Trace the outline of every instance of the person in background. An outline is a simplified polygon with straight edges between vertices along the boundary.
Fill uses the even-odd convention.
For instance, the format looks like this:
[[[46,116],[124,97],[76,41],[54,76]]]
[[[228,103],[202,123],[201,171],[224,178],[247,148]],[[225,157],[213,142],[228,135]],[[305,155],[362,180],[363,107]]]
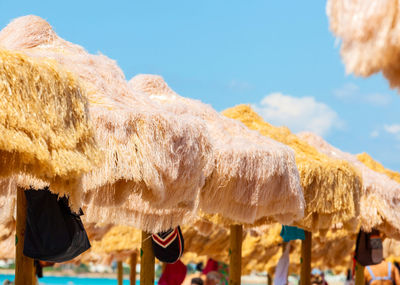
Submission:
[[[322,285],[322,281],[323,283],[321,276],[318,274],[312,274],[311,277],[311,284],[314,285]]]
[[[211,271],[207,273],[206,278],[205,285],[221,285],[221,281],[222,277],[220,273],[216,271]]]
[[[320,275],[322,280],[322,285],[328,285],[328,282],[326,281],[324,272],[322,271]]]
[[[210,272],[213,271],[218,271],[218,266],[219,268],[218,261],[214,260],[210,258],[207,261],[206,265],[202,271],[202,274],[206,275]]]
[[[196,270],[197,271],[202,272],[204,267],[204,266],[203,262],[198,262],[200,263],[197,263],[195,268]]]
[[[202,279],[198,277],[194,278],[192,278],[191,281],[191,285],[203,285],[204,283]]]
[[[383,260],[380,264],[370,266],[366,266],[364,270],[365,280],[365,285],[400,285],[400,276],[399,272],[395,266],[391,262],[387,262]]]
[[[347,271],[346,282],[345,280],[345,285],[354,285],[354,283],[352,271],[353,270],[349,269]]]

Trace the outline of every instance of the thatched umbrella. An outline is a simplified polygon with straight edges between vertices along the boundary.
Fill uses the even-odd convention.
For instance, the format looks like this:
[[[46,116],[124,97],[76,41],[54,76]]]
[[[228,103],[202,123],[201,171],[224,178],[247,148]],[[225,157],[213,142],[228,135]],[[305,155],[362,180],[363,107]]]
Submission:
[[[122,226],[113,226],[110,230],[104,231],[102,236],[99,235],[98,241],[92,241],[92,248],[77,258],[73,260],[74,263],[87,262],[100,262],[108,264],[115,260],[119,263],[129,259],[131,266],[131,284],[135,284],[136,266],[137,254],[140,250],[141,246],[141,231],[132,227]],[[181,228],[185,239],[185,252],[210,252],[210,249],[216,252],[222,248],[217,246],[221,244],[225,247],[219,251],[219,255],[225,255],[225,250],[229,245],[229,237],[228,232],[225,228],[221,228],[224,232],[223,236],[214,234],[217,232],[217,226],[212,224],[212,232],[211,236],[218,238],[222,237],[227,242],[218,244],[217,242],[209,243],[204,242],[205,240],[209,241],[209,237],[204,236],[204,232],[199,232],[196,227],[209,222],[201,222],[197,221],[194,227],[185,226]]]
[[[319,152],[313,147],[301,140],[295,135],[291,133],[288,128],[282,127],[275,127],[266,122],[255,112],[247,105],[241,105],[228,109],[222,113],[228,117],[239,120],[245,124],[251,129],[259,131],[263,135],[286,144],[295,150],[297,167],[298,167],[306,201],[305,218],[296,224],[310,232],[306,232],[306,238],[303,243],[302,250],[302,257],[303,261],[302,265],[301,284],[309,284],[310,280],[311,268],[311,231],[327,231],[333,226],[339,225],[354,232],[357,226],[356,222],[359,212],[359,198],[361,190],[361,178],[350,164],[345,161],[337,159],[333,159]]]
[[[259,222],[267,222],[276,221],[284,223],[289,223],[302,217],[304,203],[299,183],[298,173],[294,163],[292,150],[274,141],[267,139],[248,129],[241,123],[224,117],[208,106],[196,100],[181,97],[170,88],[160,76],[152,75],[137,75],[130,81],[130,85],[133,90],[147,94],[152,99],[177,114],[191,114],[207,122],[207,126],[213,142],[215,157],[215,168],[206,179],[206,183],[200,194],[200,208],[207,214],[217,214],[230,220],[232,224],[239,223],[253,224]],[[230,234],[232,246],[230,250],[231,261],[230,268],[231,282],[240,283],[240,264],[242,229],[240,225],[232,225]]]
[[[320,151],[332,157],[346,160],[356,167],[361,173],[363,180],[363,193],[360,200],[360,216],[361,226],[365,231],[369,231],[374,228],[378,229],[388,237],[400,239],[400,214],[397,209],[400,205],[400,184],[390,178],[384,174],[379,173],[372,170],[359,161],[356,156],[342,151],[332,146],[317,135],[306,132],[298,135],[299,137],[315,147]]]
[[[398,12],[399,6],[399,1],[395,0],[328,0],[326,9],[330,22],[330,29],[341,41],[341,54],[346,67],[347,72],[360,76],[369,76],[375,73],[381,72],[389,81],[392,88],[400,88],[400,65],[398,64],[400,57],[400,17]]]
[[[274,275],[275,268],[281,255],[281,249],[287,247],[280,235],[281,225],[277,224],[259,230],[249,229],[243,243],[242,274],[248,274],[255,272],[267,272],[270,276]],[[350,235],[348,231],[344,230],[334,230],[321,235],[318,233],[314,235],[314,241],[312,245],[312,258],[311,263],[312,267],[317,267],[321,269],[331,269],[338,272],[351,266],[351,256],[347,253],[353,250],[354,246],[355,234]],[[220,230],[215,229],[212,235],[204,235],[191,228],[185,232],[185,249],[186,253],[183,257],[184,262],[197,262],[205,259],[209,257],[224,262],[228,262],[228,258],[220,251],[226,251],[229,247],[229,241],[228,232],[221,226]],[[291,255],[290,268],[291,273],[300,273],[301,261],[301,245],[300,241],[290,241],[291,246],[290,253]],[[213,243],[214,247],[208,247],[208,243]]]
[[[16,49],[36,57],[55,59],[77,75],[87,91],[90,102],[89,111],[95,127],[97,140],[106,157],[105,162],[101,167],[93,170],[84,177],[83,184],[85,191],[85,219],[89,222],[107,223],[112,219],[115,224],[134,226],[147,231],[156,232],[190,221],[194,216],[190,212],[195,211],[198,192],[204,183],[204,174],[207,170],[209,157],[212,157],[211,146],[203,126],[196,120],[189,116],[176,116],[163,110],[145,96],[133,93],[129,88],[122,72],[115,62],[102,55],[91,55],[81,47],[61,39],[46,21],[37,16],[26,16],[14,20],[0,32],[0,46]],[[112,98],[125,98],[121,104]]]
[[[96,148],[93,131],[89,123],[87,98],[76,77],[66,71],[53,60],[36,60],[20,53],[0,49],[0,109],[0,131],[2,135],[0,139],[1,158],[0,163],[0,176],[5,177],[21,174],[31,175],[41,179],[53,186],[55,192],[61,195],[67,194],[71,197],[71,201],[79,206],[80,186],[82,173],[90,171],[100,162],[100,154]]]
[[[270,277],[274,276],[275,269],[281,254],[284,243],[280,235],[281,225],[277,224],[259,230],[249,230],[248,233],[253,232],[252,234],[247,234],[243,242],[243,274],[250,274],[254,272],[267,272]],[[312,267],[323,269],[330,269],[336,272],[342,272],[351,266],[351,256],[348,252],[354,250],[354,242],[356,235],[349,235],[349,232],[345,230],[329,231],[323,235],[319,233],[315,234],[312,246]],[[216,239],[219,247],[225,250],[229,247],[228,242],[228,231],[222,232],[217,236],[210,237],[199,234],[192,228],[185,234],[185,241],[188,247],[182,259],[186,262],[196,262],[203,261],[209,257],[224,262],[228,262],[226,256],[215,250],[210,247],[207,251],[203,248],[211,241]],[[290,272],[295,273],[300,273],[301,261],[301,245],[300,241],[291,241],[290,258]],[[189,233],[194,230],[194,235]]]
[[[91,251],[96,254],[104,257],[108,255],[108,260],[116,260],[118,265],[118,282],[122,284],[122,262],[129,259],[130,267],[130,284],[136,284],[136,270],[137,254],[141,247],[141,231],[131,227],[123,226],[114,226],[98,241],[93,242]]]
[[[308,132],[299,134],[299,137],[305,140],[322,152],[332,157],[344,159],[350,162],[360,171],[363,178],[363,194],[360,201],[360,218],[361,226],[364,231],[370,231],[374,228],[378,229],[388,237],[400,239],[400,214],[397,209],[400,205],[400,184],[390,178],[386,175],[373,171],[358,160],[356,156],[342,151],[330,145],[320,137],[314,134]],[[356,268],[357,272],[356,283],[363,284],[363,267],[358,264]]]
[[[111,218],[115,224],[134,226],[148,232],[157,232],[191,221],[197,208],[197,195],[205,180],[205,173],[209,172],[212,150],[204,124],[191,116],[177,116],[163,110],[146,96],[135,94],[129,89],[123,73],[115,62],[102,55],[91,55],[81,47],[61,39],[46,21],[37,16],[27,16],[16,19],[0,32],[0,45],[19,50],[36,57],[52,58],[60,62],[77,75],[87,90],[90,101],[89,110],[96,128],[96,136],[100,146],[105,152],[106,159],[102,167],[94,170],[84,177],[83,186],[85,190],[85,219],[90,222],[108,223]],[[148,252],[152,250],[148,233],[144,233]],[[150,283],[155,278],[151,276]]]
[[[400,262],[400,241],[393,239],[385,239],[383,242],[383,257],[384,257],[386,261],[395,262]]]
[[[227,117],[239,120],[251,129],[259,131],[263,135],[281,142],[289,146],[295,150],[296,159],[296,163],[299,170],[301,181],[304,191],[304,195],[306,203],[305,212],[305,218],[296,224],[309,231],[329,230],[334,225],[342,224],[346,228],[354,229],[359,212],[359,198],[361,190],[361,179],[354,168],[344,160],[334,159],[327,156],[300,139],[295,135],[291,133],[289,129],[284,127],[275,127],[266,122],[255,112],[247,105],[240,105],[233,108],[228,109],[222,112]]]
[[[34,59],[20,53],[1,49],[0,54],[0,88],[1,98],[0,127],[2,135],[0,139],[0,175],[7,180],[1,181],[1,192],[6,200],[1,203],[2,219],[12,218],[13,209],[17,203],[16,228],[16,284],[23,284],[32,282],[33,274],[33,260],[24,256],[23,251],[26,211],[26,204],[23,185],[7,179],[13,176],[21,175],[21,182],[30,180],[30,185],[37,186],[34,181],[44,181],[52,186],[52,191],[70,197],[71,206],[75,209],[81,204],[80,198],[82,193],[81,182],[82,174],[91,170],[100,162],[101,157],[96,147],[93,131],[89,122],[87,106],[87,99],[77,79],[54,61]]]
[[[207,127],[211,136],[215,154],[215,169],[207,178],[206,183],[201,192],[200,208],[207,214],[218,214],[239,223],[252,224],[267,217],[282,222],[290,222],[302,216],[303,206],[302,195],[299,186],[298,173],[294,165],[292,150],[272,140],[266,139],[255,132],[249,130],[242,124],[222,116],[209,106],[198,101],[180,96],[171,89],[160,76],[152,75],[137,75],[128,82],[133,90],[147,94],[153,100],[176,114],[191,114],[202,119],[207,122]]]
[[[369,168],[376,172],[378,172],[386,175],[390,178],[398,183],[400,183],[400,173],[386,168],[380,163],[374,160],[369,154],[365,153],[360,153],[362,154],[357,154],[357,159],[361,161],[363,163]]]

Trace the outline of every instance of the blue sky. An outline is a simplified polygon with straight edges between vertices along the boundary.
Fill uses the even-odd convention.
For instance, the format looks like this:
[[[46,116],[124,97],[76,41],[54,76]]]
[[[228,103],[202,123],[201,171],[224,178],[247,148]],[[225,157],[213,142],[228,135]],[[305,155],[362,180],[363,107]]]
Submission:
[[[83,46],[92,53],[100,52],[116,60],[124,71],[128,80],[137,73],[150,73],[162,75],[173,89],[184,96],[198,99],[210,104],[219,111],[241,103],[252,103],[264,118],[277,125],[288,125],[294,132],[310,129],[320,133],[332,144],[348,152],[357,153],[365,151],[389,168],[400,171],[400,97],[380,75],[365,79],[346,75],[340,56],[339,48],[329,30],[324,1],[269,1],[265,0],[239,1],[206,0],[200,1],[47,1],[36,1],[0,0],[0,26],[4,27],[11,19],[22,15],[35,14],[47,19],[61,37]]]

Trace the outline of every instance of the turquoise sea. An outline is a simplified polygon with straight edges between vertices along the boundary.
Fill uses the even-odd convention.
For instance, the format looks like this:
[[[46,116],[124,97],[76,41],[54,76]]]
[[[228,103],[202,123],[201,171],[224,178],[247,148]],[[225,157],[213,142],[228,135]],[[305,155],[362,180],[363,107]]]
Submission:
[[[62,285],[60,284],[69,285],[116,285],[117,283],[117,279],[97,278],[89,278],[69,277],[44,277],[39,279],[40,284],[47,285]],[[1,275],[0,273],[0,285],[2,285],[4,281],[4,280],[9,279],[7,280],[13,281],[14,279],[14,275]],[[122,283],[125,285],[129,285],[129,280],[127,279]],[[139,284],[139,280],[137,280],[135,284]]]

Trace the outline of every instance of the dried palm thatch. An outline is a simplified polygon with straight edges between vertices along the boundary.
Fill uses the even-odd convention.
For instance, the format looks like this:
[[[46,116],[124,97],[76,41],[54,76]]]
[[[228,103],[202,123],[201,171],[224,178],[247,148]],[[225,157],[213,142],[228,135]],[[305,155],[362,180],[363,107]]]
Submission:
[[[209,106],[199,101],[182,97],[175,93],[160,76],[152,75],[136,75],[129,83],[133,91],[146,93],[153,100],[176,114],[190,114],[205,121],[212,140],[215,158],[215,167],[211,173],[206,179],[206,183],[200,194],[200,207],[205,214],[220,214],[223,218],[227,218],[234,222],[252,224],[261,220],[273,220],[285,223],[290,223],[294,220],[301,218],[303,214],[304,204],[297,170],[294,163],[294,158],[292,150],[276,142],[262,137],[258,134],[249,130],[242,124],[233,120],[223,117]]]
[[[320,151],[332,157],[346,160],[355,166],[361,172],[363,181],[363,193],[360,200],[360,218],[361,226],[365,231],[369,231],[373,228],[377,228],[387,236],[400,239],[400,213],[398,209],[400,205],[400,184],[399,184],[384,174],[379,173],[372,170],[359,161],[356,156],[342,151],[330,145],[320,137],[314,134],[306,132],[299,134],[299,137],[318,149]]]
[[[131,227],[123,226],[114,226],[102,237],[100,241],[93,243],[93,250],[102,253],[111,253],[117,251],[133,250],[137,250],[141,245],[141,231]]]
[[[188,261],[199,261],[209,257],[219,261],[227,263],[229,262],[229,231],[222,227],[215,224],[210,234],[204,235],[198,231],[195,227],[185,227],[183,233],[185,240],[185,253],[189,255],[184,259]],[[281,227],[278,223],[262,229],[262,231],[256,230],[259,233],[255,236],[249,234],[251,230],[244,233],[244,236],[242,248],[242,260],[243,268],[242,273],[246,274],[256,270],[257,268],[261,268],[260,264],[264,264],[269,261],[270,257],[279,251],[279,246],[282,242],[282,239],[279,234]]]
[[[123,73],[114,61],[102,55],[91,55],[81,47],[61,39],[46,21],[37,16],[26,16],[14,20],[0,32],[0,46],[19,50],[32,56],[55,59],[78,76],[88,93],[90,114],[96,128],[96,138],[106,157],[103,165],[84,176],[83,185],[86,192],[85,201],[86,205],[95,205],[87,208],[86,219],[92,222],[108,222],[111,214],[116,224],[129,225],[153,232],[163,230],[189,220],[191,213],[194,209],[199,189],[203,186],[212,151],[205,127],[191,116],[176,116],[163,110],[146,96],[134,93],[129,89]]]
[[[275,224],[261,230],[255,229],[257,235],[251,235],[249,230],[243,242],[242,259],[242,274],[249,274],[253,272],[267,272],[273,277],[275,269],[282,252],[283,241],[279,234],[281,229],[281,225]],[[312,266],[322,269],[330,269],[336,272],[342,272],[347,268],[351,267],[352,253],[354,249],[356,235],[350,235],[346,230],[329,231],[326,235],[321,236],[317,233],[314,237],[312,251]],[[229,247],[229,232],[220,227],[218,231],[217,227],[211,236],[204,236],[200,234],[193,228],[187,228],[184,234],[185,240],[185,254],[182,259],[186,262],[198,262],[207,260],[210,257],[216,260],[224,262],[228,261],[227,254]],[[301,241],[291,241],[290,258],[290,273],[299,273],[301,261]],[[206,249],[203,248],[211,242],[218,248],[211,246]]]
[[[301,181],[304,191],[304,195],[306,203],[305,212],[305,218],[297,224],[308,230],[315,231],[322,229],[329,229],[332,225],[341,224],[350,229],[356,229],[356,220],[359,214],[359,200],[361,189],[361,178],[350,164],[345,161],[331,158],[319,152],[313,147],[301,140],[295,135],[291,133],[289,129],[284,127],[275,127],[266,122],[255,112],[247,105],[241,105],[228,109],[223,112],[224,115],[230,118],[239,120],[252,130],[257,130],[263,135],[287,145],[294,149],[295,153],[296,163],[299,170]]]
[[[366,153],[362,153],[357,155],[357,159],[359,160],[372,170],[386,175],[396,182],[400,183],[400,173],[391,170],[386,168],[380,163],[374,160],[371,156]]]
[[[11,232],[7,229],[5,225],[0,225],[0,233],[1,231],[0,240],[0,259],[11,259],[15,258],[15,231],[11,231]]]
[[[280,250],[283,241],[280,235],[281,228],[282,226],[278,224],[275,224],[266,229],[263,229],[261,233],[256,236],[247,235],[243,242],[243,246],[242,261],[244,265],[241,273],[247,274],[253,271],[264,272],[267,264],[272,264],[276,265],[277,261],[273,258]]]
[[[123,260],[128,257],[131,253],[140,249],[141,243],[141,231],[132,227],[122,226],[114,226],[106,232],[103,227],[99,227],[96,229],[92,227],[87,230],[91,236],[97,233],[98,241],[93,241],[91,251],[87,256],[102,256],[111,255],[114,259]],[[201,255],[207,255],[219,260],[226,259],[229,245],[229,232],[224,228],[217,225],[212,225],[212,230],[206,235],[203,233],[198,231],[198,228],[204,228],[204,224],[208,224],[210,222],[198,220],[192,227],[186,226],[182,227],[182,231],[185,241],[185,252],[195,252]],[[102,237],[100,232],[103,232]],[[210,225],[205,226],[209,227]]]
[[[112,256],[112,260],[122,261],[128,258],[133,252],[137,252],[141,245],[141,231],[131,227],[123,226],[114,226],[98,241],[92,242],[92,246],[90,255],[94,255],[105,256],[107,255]]]
[[[352,254],[354,248],[356,235],[349,235],[348,231],[343,230],[336,231],[329,231],[326,235],[322,236],[317,233],[313,238],[312,251],[312,268],[330,269],[336,272],[342,272],[343,268],[347,268],[351,266]],[[247,242],[243,244],[243,250],[247,256],[243,258],[243,273],[246,274],[253,272],[267,272],[273,277],[278,261],[281,256],[284,245],[280,235],[279,237],[280,226],[278,225],[269,229],[262,234],[262,238],[258,237],[250,239],[248,235],[246,239]],[[290,241],[290,264],[289,273],[299,273],[301,262],[301,241]]]
[[[312,251],[312,262],[313,266],[324,270],[330,269],[336,272],[343,272],[343,269],[351,268],[352,262],[353,253],[355,249],[356,239],[356,234],[349,235],[347,231],[343,231],[343,234],[336,234],[336,238],[332,238],[324,241],[322,243],[317,240],[314,243]],[[296,259],[299,263],[298,264],[300,268],[300,259]],[[300,246],[299,248],[299,254],[300,252]]]
[[[14,181],[9,179],[5,179],[0,181],[0,259],[7,259],[15,257],[15,238],[16,218],[15,220],[16,212],[16,199]]]
[[[327,5],[327,12],[330,22],[330,28],[334,35],[341,39],[341,54],[348,73],[353,73],[359,76],[369,76],[375,73],[382,71],[383,75],[389,80],[391,87],[400,88],[400,67],[398,63],[400,58],[400,29],[399,0],[382,0],[378,1],[370,0],[328,0]]]
[[[77,79],[54,61],[34,59],[20,53],[1,49],[0,54],[0,131],[1,135],[0,140],[0,176],[5,177],[22,173],[29,174],[51,183],[55,192],[70,195],[73,203],[79,204],[81,174],[89,171],[100,162],[100,154],[96,148],[94,133],[89,122],[87,98]]]
[[[0,181],[0,225],[3,225],[8,223],[8,221],[14,217],[16,209],[16,199],[15,188],[16,190],[15,180],[11,179],[5,179]]]
[[[386,261],[395,262],[400,262],[400,241],[393,239],[385,239],[383,242],[383,256]]]
[[[216,260],[221,261],[227,263],[229,262],[228,251],[229,253],[229,231],[223,227],[218,226],[214,226],[213,230],[209,235],[204,235],[200,232],[194,227],[183,227],[183,235],[185,239],[185,252],[189,252],[194,253],[199,256],[207,256]]]

